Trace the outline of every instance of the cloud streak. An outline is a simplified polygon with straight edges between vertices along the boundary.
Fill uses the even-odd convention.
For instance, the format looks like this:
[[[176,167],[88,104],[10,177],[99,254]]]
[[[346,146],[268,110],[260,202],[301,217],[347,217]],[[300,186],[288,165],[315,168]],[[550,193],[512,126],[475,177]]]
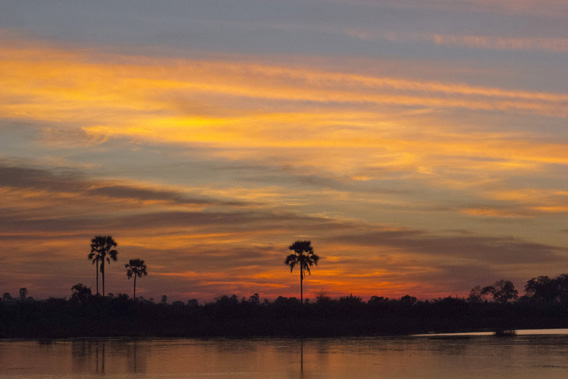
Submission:
[[[423,34],[407,34],[385,33],[383,37],[387,40],[401,42],[415,42],[426,41],[441,46],[467,47],[468,48],[509,51],[538,51],[554,53],[568,53],[568,38],[540,38],[528,37],[510,38],[494,36],[472,35]],[[361,36],[365,38],[364,32]]]
[[[134,141],[157,141],[250,149],[269,146],[284,149],[299,147],[310,148],[375,148],[411,161],[434,162],[431,157],[433,153],[449,156],[458,154],[472,157],[485,156],[496,158],[509,157],[518,168],[526,162],[564,164],[568,161],[563,143],[534,141],[533,135],[522,136],[491,132],[472,134],[446,131],[435,124],[440,121],[434,117],[415,121],[392,115],[387,107],[408,107],[428,110],[434,115],[438,112],[453,112],[460,109],[543,115],[560,118],[567,117],[568,94],[504,89],[469,85],[462,83],[447,83],[324,71],[311,68],[284,67],[242,62],[179,60],[174,62],[156,59],[145,59],[141,65],[138,59],[116,56],[106,58],[117,63],[93,64],[86,55],[44,48],[39,50],[17,50],[18,54],[9,54],[9,48],[1,63],[5,66],[5,82],[17,92],[5,94],[6,102],[0,110],[4,116],[28,120],[57,119],[70,125],[60,129],[43,129],[46,141],[57,139],[58,135],[77,128],[91,140],[105,141],[109,138],[128,138]],[[115,90],[109,96],[105,84],[111,81]],[[44,57],[43,69],[38,70],[37,56]],[[286,104],[293,104],[293,112],[280,110]],[[192,101],[200,97],[202,106],[192,107]],[[427,127],[430,138],[417,129]],[[78,81],[74,78],[96,78]],[[330,104],[340,109],[328,108],[326,104]]]

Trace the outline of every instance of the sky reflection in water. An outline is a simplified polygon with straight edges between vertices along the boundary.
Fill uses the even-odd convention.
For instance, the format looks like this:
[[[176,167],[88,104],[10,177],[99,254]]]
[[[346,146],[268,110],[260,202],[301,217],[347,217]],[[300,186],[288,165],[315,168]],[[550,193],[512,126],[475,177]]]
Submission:
[[[317,339],[255,339],[239,340],[217,339],[202,340],[192,339],[166,339],[144,340],[118,339],[92,339],[49,341],[1,341],[0,346],[0,377],[41,378],[56,376],[62,378],[84,378],[106,376],[120,378],[148,377],[177,378],[183,377],[244,378],[476,378],[483,376],[490,378],[532,378],[536,377],[563,378],[568,374],[568,364],[565,359],[568,351],[568,337],[566,330],[556,330],[564,334],[533,334],[525,331],[512,338],[498,338],[493,336],[445,335],[417,337]]]

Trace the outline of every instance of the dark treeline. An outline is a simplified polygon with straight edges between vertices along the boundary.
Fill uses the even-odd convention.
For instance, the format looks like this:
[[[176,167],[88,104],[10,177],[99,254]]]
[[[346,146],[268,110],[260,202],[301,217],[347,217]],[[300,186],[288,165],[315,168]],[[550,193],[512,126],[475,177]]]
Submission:
[[[388,335],[435,332],[449,332],[538,328],[568,328],[568,275],[564,274],[556,278],[540,277],[529,280],[525,287],[526,294],[520,297],[511,282],[499,281],[490,286],[474,288],[468,298],[447,297],[434,300],[420,301],[409,295],[396,300],[375,296],[365,302],[355,295],[333,299],[322,293],[313,301],[307,301],[302,305],[297,298],[279,297],[273,301],[261,300],[257,294],[240,300],[237,296],[221,296],[213,302],[199,305],[196,300],[178,301],[168,304],[165,296],[157,303],[142,299],[133,300],[124,294],[104,297],[91,294],[90,289],[80,284],[74,285],[71,299],[51,298],[44,300],[34,300],[27,297],[27,291],[20,291],[20,298],[12,298],[6,294],[0,304],[0,338],[13,338],[101,337],[105,336],[160,337],[197,337],[220,336],[234,337],[257,336],[307,336]]]

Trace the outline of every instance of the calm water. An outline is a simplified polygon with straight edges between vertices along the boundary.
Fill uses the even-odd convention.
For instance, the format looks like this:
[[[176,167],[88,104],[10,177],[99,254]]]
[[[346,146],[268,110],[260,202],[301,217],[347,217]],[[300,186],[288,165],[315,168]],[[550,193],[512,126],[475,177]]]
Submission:
[[[0,378],[98,378],[102,377],[123,378],[398,378],[568,378],[568,330],[558,330],[545,334],[525,332],[514,337],[496,337],[489,335],[418,336],[389,338],[349,338],[327,339],[260,339],[238,340],[216,339],[162,339],[142,340],[120,339],[97,339],[59,340],[54,342],[20,341],[0,341]]]

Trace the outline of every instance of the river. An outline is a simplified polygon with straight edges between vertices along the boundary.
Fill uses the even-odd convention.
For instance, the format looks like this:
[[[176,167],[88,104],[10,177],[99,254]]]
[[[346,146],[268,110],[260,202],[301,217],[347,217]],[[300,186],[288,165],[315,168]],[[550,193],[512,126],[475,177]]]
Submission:
[[[514,337],[498,337],[488,334],[433,335],[388,337],[304,339],[76,339],[50,341],[0,340],[0,378],[128,378],[321,378],[550,378],[568,378],[568,330],[551,330],[546,331],[521,331]]]

